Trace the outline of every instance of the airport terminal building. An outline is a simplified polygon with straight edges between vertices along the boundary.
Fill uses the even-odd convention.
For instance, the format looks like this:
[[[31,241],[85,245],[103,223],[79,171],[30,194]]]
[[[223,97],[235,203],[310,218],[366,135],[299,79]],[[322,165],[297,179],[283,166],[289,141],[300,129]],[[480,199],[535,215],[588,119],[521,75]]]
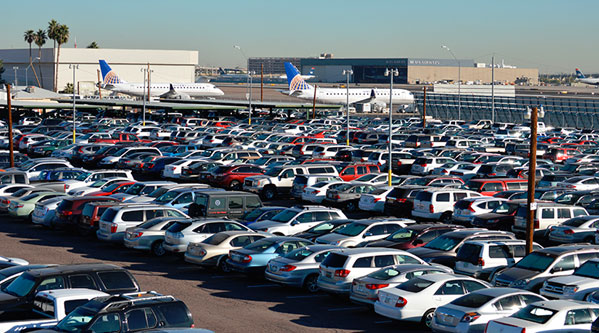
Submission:
[[[82,94],[97,90],[95,86],[98,81],[99,59],[105,60],[118,75],[120,79],[130,82],[143,82],[144,78],[143,68],[150,68],[150,81],[155,82],[164,82],[191,83],[195,82],[195,68],[198,62],[198,51],[180,50],[107,49],[68,48],[61,48],[58,71],[57,90],[63,90],[67,83],[73,82],[73,74],[72,65],[78,65],[76,72],[77,85]],[[43,88],[53,90],[53,79],[57,57],[57,49],[49,48],[42,48],[40,58],[37,48],[33,47],[32,53],[34,69],[29,66],[29,49],[6,49],[0,50],[0,58],[3,62],[5,70],[2,77],[7,82],[20,85],[38,85],[38,80]]]
[[[404,84],[431,83],[443,81],[452,82],[457,82],[460,76],[462,83],[470,82],[480,84],[489,84],[492,80],[492,67],[488,64],[475,63],[473,59],[459,59],[397,58],[332,58],[328,59],[312,58],[302,58],[300,71],[304,74],[312,71],[315,76],[313,82],[341,83],[346,81],[343,70],[353,70],[353,75],[349,81],[355,83],[388,83],[390,79],[384,76],[386,68],[397,68],[400,75],[394,78],[395,83]],[[523,79],[532,84],[538,84],[538,69],[526,68],[515,68],[511,66],[495,66],[495,82],[510,84]]]

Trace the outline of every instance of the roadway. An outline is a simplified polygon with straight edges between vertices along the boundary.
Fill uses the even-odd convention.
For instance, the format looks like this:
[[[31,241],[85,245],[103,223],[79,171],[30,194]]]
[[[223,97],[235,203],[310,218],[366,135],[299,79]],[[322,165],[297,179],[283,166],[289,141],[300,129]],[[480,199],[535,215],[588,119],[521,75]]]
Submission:
[[[0,217],[0,255],[23,258],[32,263],[52,263],[61,264],[102,262],[118,265],[131,271],[144,290],[153,290],[166,294],[171,294],[185,302],[193,314],[196,327],[205,328],[218,332],[305,332],[309,331],[330,332],[387,332],[400,329],[404,332],[419,332],[423,329],[417,324],[393,322],[375,314],[371,309],[350,303],[347,299],[330,296],[322,293],[310,294],[300,290],[281,287],[259,278],[248,278],[240,274],[224,275],[218,271],[206,270],[184,262],[181,258],[176,256],[154,257],[148,254],[128,249],[120,245],[103,243],[92,238],[84,238],[73,234],[46,229],[27,223],[20,222],[4,215]]]

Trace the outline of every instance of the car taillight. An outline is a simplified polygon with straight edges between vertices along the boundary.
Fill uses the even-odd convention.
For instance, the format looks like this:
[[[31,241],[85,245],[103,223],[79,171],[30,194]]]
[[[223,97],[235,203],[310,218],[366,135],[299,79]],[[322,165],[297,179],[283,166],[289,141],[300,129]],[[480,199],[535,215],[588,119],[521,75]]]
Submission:
[[[426,162],[425,164],[420,164],[421,167],[427,167],[427,166]]]
[[[575,233],[574,232],[574,231],[570,229],[566,229],[565,231],[564,229],[564,234],[570,235]]]
[[[406,200],[408,199],[402,198],[395,200],[400,203],[404,203],[408,201]]]
[[[349,270],[341,269],[339,270],[335,270],[334,275],[334,276],[339,277],[343,277],[343,278],[347,277],[350,273],[350,271]]]
[[[251,262],[253,258],[249,255],[247,255],[243,257],[242,261],[243,263],[247,263]]]
[[[70,188],[70,185],[66,184],[64,186],[65,193],[66,191],[67,190]]]
[[[340,199],[340,195],[337,194],[337,196],[336,194],[334,198],[336,199]]]
[[[134,232],[133,234],[132,232],[130,238],[138,238],[142,236],[143,234],[143,232]],[[112,232],[112,228],[111,226],[111,230]]]
[[[484,266],[485,264],[485,263],[484,259],[479,257],[477,261],[477,265]]]
[[[401,160],[400,162],[399,160],[397,163],[398,166],[401,166],[402,164]]]
[[[74,213],[71,211],[62,211],[61,215],[68,216],[72,215]]]
[[[475,312],[471,312],[467,313],[462,317],[461,322],[472,322],[479,318],[480,318],[481,315],[479,313]]]
[[[15,205],[15,208],[22,208],[23,206],[23,204],[19,204]]]
[[[295,270],[298,267],[291,265],[286,265],[282,267],[278,270],[282,271],[287,272]]]
[[[498,174],[494,173],[489,173],[488,176],[495,176]]]
[[[388,287],[390,285],[388,284],[366,284],[365,287],[370,290],[375,290]]]
[[[407,306],[407,301],[406,299],[402,297],[398,297],[397,301],[395,305],[395,307],[400,307],[400,308],[405,306],[406,304]]]
[[[117,231],[117,227],[119,226],[115,223],[111,223],[110,228],[110,232],[112,233],[116,233]]]
[[[429,207],[429,211],[430,213],[434,213],[434,208],[433,204],[430,204]]]
[[[374,202],[377,202],[382,200],[382,198],[374,198]]]
[[[534,227],[535,229],[539,228],[539,221],[538,219],[534,219]]]
[[[475,211],[473,208],[473,203],[475,202],[471,202],[469,205],[468,210],[472,212],[476,212]]]
[[[154,163],[149,163],[148,166],[149,169],[153,168],[155,165]]]
[[[315,190],[310,193],[314,195],[321,193],[320,192],[319,190]],[[599,230],[598,231],[599,233]]]

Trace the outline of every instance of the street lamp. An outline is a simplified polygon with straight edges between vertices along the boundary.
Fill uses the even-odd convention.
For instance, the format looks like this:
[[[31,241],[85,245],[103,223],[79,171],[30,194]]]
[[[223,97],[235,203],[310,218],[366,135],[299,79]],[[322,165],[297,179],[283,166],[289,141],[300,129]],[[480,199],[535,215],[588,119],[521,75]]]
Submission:
[[[350,70],[343,70],[342,74],[346,76],[346,112],[347,116],[346,122],[347,122],[346,143],[348,147],[350,145],[349,141],[350,133],[349,110],[349,84],[350,76],[353,75],[353,70],[349,69]]]
[[[458,63],[458,120],[461,120],[461,64],[460,60],[457,59],[455,55],[450,48],[445,45],[440,46],[449,52],[452,56]]]
[[[73,81],[72,86],[73,94],[72,99],[73,97],[73,144],[77,143],[76,142],[76,102],[75,89],[76,75],[76,71],[79,67],[79,65],[77,64],[73,64],[68,66],[70,67],[68,68],[73,69]]]
[[[384,76],[390,76],[390,82],[389,105],[389,121],[388,142],[389,140],[388,149],[388,160],[387,164],[388,170],[388,186],[392,186],[392,116],[393,106],[392,102],[393,98],[393,78],[399,76],[399,70],[396,68],[387,68],[384,73]]]
[[[145,126],[146,120],[146,76],[149,76],[150,74],[154,70],[149,70],[149,65],[148,63],[148,68],[141,68],[140,70],[143,74],[143,86],[142,97],[143,101],[142,104],[142,125]],[[149,91],[149,88],[150,83],[149,81],[149,77],[148,78],[148,83],[147,83]],[[150,97],[148,92],[148,99]]]
[[[247,71],[248,75],[247,80],[247,86],[249,102],[248,108],[249,106],[249,113],[248,124],[251,125],[251,117],[252,109],[251,105],[252,95],[251,87],[252,83],[252,78],[251,76],[253,72],[250,72],[249,67],[249,60],[242,48],[238,45],[233,45],[234,49],[236,49],[240,51],[246,61]]]
[[[17,71],[20,68],[16,66],[13,66],[12,68],[14,71],[14,83],[15,87],[18,86]]]

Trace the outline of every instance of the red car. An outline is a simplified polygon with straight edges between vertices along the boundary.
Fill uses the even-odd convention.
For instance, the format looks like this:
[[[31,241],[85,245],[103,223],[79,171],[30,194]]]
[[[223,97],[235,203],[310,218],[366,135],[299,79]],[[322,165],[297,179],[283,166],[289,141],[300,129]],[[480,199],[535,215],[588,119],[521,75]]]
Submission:
[[[264,173],[264,170],[256,166],[252,165],[237,165],[233,166],[222,166],[218,167],[213,171],[211,172],[212,176],[210,180],[213,185],[234,190],[241,190],[246,177],[260,175]]]
[[[548,149],[548,151],[542,156],[544,160],[545,159],[551,160],[552,162],[557,163],[563,162],[569,158],[575,156],[576,154],[580,154],[580,151],[574,148],[558,147],[553,147]]]
[[[121,193],[125,191],[132,185],[136,183],[135,181],[123,181],[121,182],[117,182],[112,184],[105,188],[100,191],[90,193],[88,196],[106,196],[111,195],[117,193]]]
[[[426,245],[428,242],[445,233],[464,228],[462,226],[456,225],[431,224],[414,224],[398,230],[384,239],[367,243],[365,247],[381,247],[405,250]]]

